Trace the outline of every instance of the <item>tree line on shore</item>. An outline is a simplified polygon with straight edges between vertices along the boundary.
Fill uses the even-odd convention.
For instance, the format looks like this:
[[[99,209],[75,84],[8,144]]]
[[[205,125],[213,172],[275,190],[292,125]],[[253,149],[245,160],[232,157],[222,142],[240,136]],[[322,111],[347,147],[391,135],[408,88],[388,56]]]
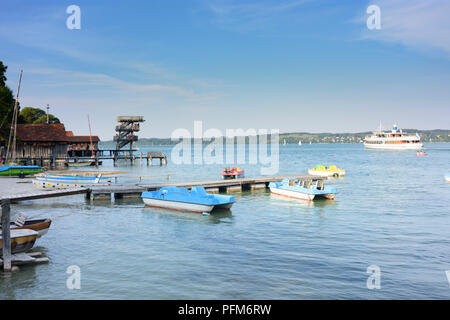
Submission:
[[[0,145],[6,145],[9,136],[14,109],[15,101],[14,93],[6,84],[7,79],[6,72],[8,67],[0,60]],[[47,123],[47,114],[43,109],[31,107],[25,107],[20,110],[20,103],[18,103],[19,113],[16,121],[20,124],[34,124]],[[49,123],[60,123],[60,119],[49,113],[48,118]]]
[[[285,140],[287,144],[296,144],[300,141],[304,144],[309,144],[310,142],[314,144],[333,144],[356,143],[362,143],[365,137],[372,134],[369,130],[368,132],[354,133],[283,133],[279,135],[279,143],[283,144]],[[450,142],[450,130],[443,129],[429,130],[407,129],[403,131],[412,134],[419,133],[422,142]],[[173,141],[169,138],[141,138],[137,141],[136,146],[147,146],[176,145],[181,141]],[[104,148],[115,147],[116,142],[111,140],[109,141],[103,141],[99,144]],[[245,143],[249,143],[253,140],[246,136]],[[202,141],[203,146],[211,143],[211,141]],[[271,142],[270,135],[267,139],[267,143]],[[195,140],[191,138],[191,144],[194,144]],[[234,144],[237,144],[237,139],[234,139]]]

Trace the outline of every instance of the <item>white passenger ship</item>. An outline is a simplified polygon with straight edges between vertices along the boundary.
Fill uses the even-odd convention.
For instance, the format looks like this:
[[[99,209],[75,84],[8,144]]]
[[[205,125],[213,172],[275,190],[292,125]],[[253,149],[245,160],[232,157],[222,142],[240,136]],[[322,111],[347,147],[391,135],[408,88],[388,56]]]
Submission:
[[[420,137],[416,132],[416,135],[409,135],[405,133],[395,125],[394,125],[392,130],[389,132],[383,132],[380,125],[380,130],[373,132],[372,136],[366,137],[364,141],[364,146],[368,149],[376,149],[399,150],[415,150],[423,148],[423,145],[420,141]]]

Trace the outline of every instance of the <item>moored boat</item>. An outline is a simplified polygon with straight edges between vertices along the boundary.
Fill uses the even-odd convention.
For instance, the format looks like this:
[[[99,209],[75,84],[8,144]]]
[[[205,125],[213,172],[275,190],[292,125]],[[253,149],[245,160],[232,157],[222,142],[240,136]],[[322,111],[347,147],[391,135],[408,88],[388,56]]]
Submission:
[[[228,166],[225,170],[221,172],[223,179],[228,179],[243,178],[245,173],[245,170],[244,170],[239,167],[232,167],[231,170]]]
[[[76,161],[70,162],[66,162],[66,166],[71,167],[81,167],[92,166],[96,166],[96,161],[94,160],[89,160],[87,161],[82,161],[74,162]],[[98,165],[102,165],[102,161],[98,161]]]
[[[43,174],[35,177],[33,181],[33,185],[39,188],[48,190],[57,189],[64,189],[82,187],[93,185],[110,185],[112,178],[107,176],[102,176],[102,174],[96,174],[92,176],[86,176],[51,174]]]
[[[450,173],[447,173],[445,176],[446,181],[449,182],[450,182]]]
[[[42,167],[38,166],[19,166],[14,165],[10,166],[0,166],[0,176],[23,176],[27,175],[40,173],[43,171]]]
[[[330,200],[334,199],[337,193],[337,189],[333,187],[324,186],[324,179],[318,179],[314,180],[310,179],[306,179],[288,178],[289,179],[284,179],[280,182],[271,182],[269,186],[271,193],[287,197],[298,199],[311,201],[317,198],[325,198]]]
[[[41,237],[47,233],[51,225],[51,219],[38,219],[30,220],[26,219],[24,223],[13,222],[12,221],[10,226],[11,230],[15,230],[26,229],[33,230],[38,232],[38,238]]]
[[[163,208],[175,210],[195,212],[199,213],[210,212],[214,209],[230,209],[235,201],[234,196],[229,196],[213,194],[208,194],[203,187],[199,186],[193,187],[189,191],[187,188],[171,187],[164,187],[159,190],[143,192],[141,196],[146,206]]]
[[[38,232],[33,230],[27,229],[22,229],[18,230],[12,229],[10,230],[11,248],[11,253],[20,253],[25,252],[29,250],[33,247],[35,242],[38,237]],[[0,255],[2,255],[3,247],[3,238],[0,232]]]
[[[316,167],[308,170],[308,172],[310,175],[331,177],[330,176],[336,177],[340,177],[344,176],[347,172],[343,169],[339,169],[334,165],[330,165],[329,167],[322,165],[317,165]]]

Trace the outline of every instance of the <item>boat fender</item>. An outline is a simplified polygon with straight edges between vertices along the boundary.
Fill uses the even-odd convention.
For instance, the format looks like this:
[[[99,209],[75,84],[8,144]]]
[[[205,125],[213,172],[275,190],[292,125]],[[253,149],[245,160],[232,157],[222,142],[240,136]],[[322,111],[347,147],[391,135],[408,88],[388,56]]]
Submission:
[[[203,212],[202,215],[204,216],[208,216],[211,215],[207,212]]]

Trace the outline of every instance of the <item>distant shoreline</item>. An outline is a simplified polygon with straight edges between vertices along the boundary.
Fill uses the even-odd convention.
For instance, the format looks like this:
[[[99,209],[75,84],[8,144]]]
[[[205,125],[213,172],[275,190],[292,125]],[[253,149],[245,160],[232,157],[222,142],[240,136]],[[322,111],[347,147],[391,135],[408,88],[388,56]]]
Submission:
[[[178,142],[170,144],[139,144],[139,142],[134,145],[137,147],[155,146],[156,147],[160,146],[163,147],[173,146],[180,142]],[[311,143],[311,145],[359,145],[363,145],[363,143],[355,143],[357,142],[351,143],[340,143],[334,142],[336,143],[330,142],[332,143]],[[108,147],[110,143],[112,147],[116,145],[109,141],[107,142],[103,142],[103,146],[101,141],[99,144],[102,147]],[[424,142],[425,144],[432,143],[432,144],[437,143],[450,143],[450,141],[439,141],[433,142]],[[286,145],[297,145],[297,143],[286,143]],[[203,145],[208,145],[212,142],[204,142]],[[304,143],[304,145],[310,145],[309,143]]]
[[[282,145],[286,140],[286,144],[298,144],[300,140],[304,144],[309,144],[310,142],[313,144],[358,144],[363,142],[364,138],[372,133],[372,131],[367,132],[353,133],[305,133],[301,132],[295,133],[283,133],[279,135],[279,141]],[[450,142],[450,129],[419,130],[415,129],[405,129],[402,131],[412,134],[418,133],[421,137],[421,141],[425,143],[446,142]],[[179,143],[179,141],[173,141],[169,138],[142,138],[137,141],[136,146],[148,146],[174,145]],[[112,140],[109,140],[100,142],[101,145],[108,145],[112,146],[116,143]],[[249,136],[245,136],[246,143],[249,143]],[[209,141],[203,141],[203,144],[207,144],[212,143]],[[270,138],[268,138],[268,143],[270,143]]]

